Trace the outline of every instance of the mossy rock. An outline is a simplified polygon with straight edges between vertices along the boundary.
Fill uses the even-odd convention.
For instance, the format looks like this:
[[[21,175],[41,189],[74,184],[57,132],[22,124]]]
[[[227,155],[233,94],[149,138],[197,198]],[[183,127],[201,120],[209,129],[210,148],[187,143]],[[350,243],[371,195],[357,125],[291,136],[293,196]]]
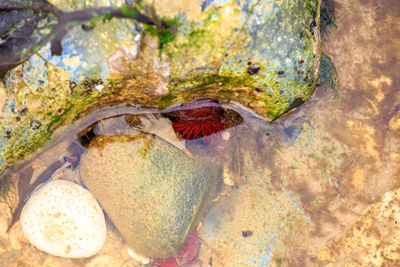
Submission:
[[[174,39],[166,44],[162,43],[164,52],[168,54],[171,60],[170,82],[168,86],[170,91],[169,95],[160,100],[161,106],[189,102],[206,97],[215,98],[225,103],[237,102],[247,107],[268,120],[274,120],[291,108],[296,101],[306,101],[315,87],[318,79],[321,54],[319,28],[319,0],[303,0],[281,1],[276,0],[246,1],[190,1],[185,5],[174,4],[172,0],[158,0],[155,7],[160,13],[174,16],[178,31]]]
[[[205,98],[217,99],[221,103],[239,103],[267,120],[274,120],[294,106],[307,100],[317,83],[321,53],[320,49],[319,18],[320,0],[291,0],[287,1],[269,0],[254,1],[216,0],[194,0],[188,1],[156,0],[155,7],[156,12],[173,26],[161,34],[149,26],[140,31],[133,21],[116,19],[100,23],[92,31],[86,32],[76,27],[65,36],[63,43],[63,52],[61,56],[51,56],[49,46],[45,46],[29,60],[6,75],[0,89],[7,94],[0,118],[0,171],[9,165],[24,159],[51,138],[54,129],[72,122],[95,108],[118,103],[133,103],[143,107],[163,109],[175,105],[182,104]],[[53,2],[66,10],[96,6],[96,1],[86,1],[84,5],[78,5],[76,0]],[[112,1],[117,6],[124,2]]]
[[[176,256],[183,243],[191,233],[203,211],[206,203],[214,190],[219,170],[211,165],[207,159],[199,157],[192,159],[176,148],[161,140],[157,139],[150,141],[146,138],[138,138],[128,141],[121,141],[114,137],[107,137],[96,140],[81,158],[80,171],[83,182],[95,196],[120,232],[136,252],[145,256],[155,258],[165,258]]]

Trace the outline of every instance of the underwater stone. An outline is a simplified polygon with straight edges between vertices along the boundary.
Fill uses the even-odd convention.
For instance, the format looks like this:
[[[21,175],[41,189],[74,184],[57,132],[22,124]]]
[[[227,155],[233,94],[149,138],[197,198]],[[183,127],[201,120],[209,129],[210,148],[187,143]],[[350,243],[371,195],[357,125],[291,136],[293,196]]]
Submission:
[[[71,258],[84,258],[89,257],[97,253],[102,247],[106,238],[106,226],[103,211],[98,203],[89,191],[78,185],[72,182],[64,180],[57,180],[46,183],[33,192],[22,210],[20,220],[23,232],[26,238],[38,249],[56,256]]]
[[[212,194],[218,173],[218,168],[211,166],[209,160],[195,156],[193,160],[173,146],[159,139],[155,138],[151,141],[145,138],[137,138],[133,140],[124,142],[111,140],[112,137],[98,138],[97,145],[93,144],[81,158],[80,172],[82,179],[85,184],[98,200],[115,225],[135,252],[144,256],[154,258],[166,258],[175,256],[193,230],[206,205],[207,201]]]

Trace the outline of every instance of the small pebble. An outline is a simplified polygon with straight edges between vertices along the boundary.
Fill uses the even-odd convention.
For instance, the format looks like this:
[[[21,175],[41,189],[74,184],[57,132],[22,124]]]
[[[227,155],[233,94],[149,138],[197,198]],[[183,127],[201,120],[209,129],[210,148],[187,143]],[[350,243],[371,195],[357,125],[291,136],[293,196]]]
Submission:
[[[23,208],[21,213],[20,220],[23,232],[32,245],[41,250],[55,256],[70,258],[84,258],[89,257],[97,253],[102,247],[106,238],[106,226],[103,212],[99,204],[89,191],[82,187],[72,182],[64,180],[55,180],[40,186],[34,191]]]

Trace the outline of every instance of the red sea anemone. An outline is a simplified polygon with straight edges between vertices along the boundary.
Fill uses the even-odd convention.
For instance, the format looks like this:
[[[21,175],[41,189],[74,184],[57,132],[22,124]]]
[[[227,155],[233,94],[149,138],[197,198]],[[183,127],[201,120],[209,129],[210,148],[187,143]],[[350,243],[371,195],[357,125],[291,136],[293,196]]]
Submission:
[[[182,106],[178,108],[173,112],[175,117],[172,121],[172,125],[174,130],[180,138],[187,140],[192,140],[197,138],[206,137],[221,131],[225,129],[225,126],[221,118],[223,113],[223,108],[214,104],[218,102],[209,100],[200,100],[195,102]]]

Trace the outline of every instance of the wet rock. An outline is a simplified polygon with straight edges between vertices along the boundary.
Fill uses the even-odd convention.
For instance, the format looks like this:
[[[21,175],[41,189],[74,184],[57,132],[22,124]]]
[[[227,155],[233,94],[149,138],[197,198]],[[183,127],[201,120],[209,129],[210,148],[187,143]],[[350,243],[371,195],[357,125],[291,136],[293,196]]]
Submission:
[[[207,159],[198,157],[190,158],[181,151],[166,142],[155,138],[151,141],[143,137],[139,136],[131,140],[117,139],[110,137],[98,138],[81,158],[80,173],[83,181],[99,201],[115,225],[136,253],[153,258],[166,258],[177,255],[179,250],[194,228],[212,192],[219,172],[217,167],[212,167]]]
[[[102,247],[106,238],[106,227],[103,212],[100,206],[89,191],[74,183],[64,180],[55,180],[47,183],[38,188],[31,196],[23,208],[20,219],[23,232],[32,245],[41,250],[56,256],[72,258],[84,258],[89,257],[97,253]]]
[[[122,62],[135,57],[140,38],[140,34],[135,22],[128,19],[115,19],[99,23],[91,31],[83,31],[79,24],[67,33],[62,42],[63,50],[61,56],[51,56],[50,44],[43,47],[25,63],[8,72],[4,78],[4,82],[0,80],[0,106],[3,112],[0,116],[0,170],[4,169],[8,163],[15,162],[25,157],[21,154],[30,153],[40,147],[49,136],[50,128],[55,128],[58,123],[64,122],[70,116],[74,117],[94,101],[108,94],[109,90],[103,90],[112,74],[123,70],[120,65],[112,64],[116,60]],[[65,11],[104,6],[120,6],[124,4],[124,0],[94,0],[82,1],[70,0],[66,1],[52,0],[52,4]],[[8,130],[19,138],[4,139],[4,133]],[[31,127],[30,119],[41,123],[41,127]],[[24,108],[28,109],[27,113],[21,116],[17,113]]]
[[[98,23],[94,29],[86,31],[77,25],[62,39],[63,50],[61,56],[51,56],[49,45],[42,48],[24,64],[8,72],[4,80],[7,94],[4,109],[5,119],[0,121],[0,172],[8,165],[25,158],[51,137],[51,130],[74,120],[94,105],[127,102],[153,108],[161,109],[206,98],[217,99],[221,103],[238,103],[249,108],[267,120],[273,120],[289,110],[297,99],[306,102],[317,82],[320,58],[319,19],[319,0],[289,1],[285,2],[274,0],[250,1],[206,1],[198,0],[186,1],[158,0],[154,2],[157,14],[168,19],[172,27],[167,35],[159,36],[155,28],[141,26],[131,20],[115,19]],[[53,4],[64,10],[75,10],[87,7],[107,5],[119,6],[125,2],[120,0],[79,1],[73,0],[66,1],[53,0]],[[41,123],[41,127],[31,127],[30,119]],[[29,110],[23,117],[17,113],[25,107]],[[11,132],[11,138],[7,138],[6,130]]]
[[[171,57],[171,75],[170,92],[175,98],[169,96],[164,99],[176,103],[193,101],[203,97],[215,98],[224,103],[235,101],[251,109],[268,120],[273,120],[289,110],[292,104],[298,99],[306,101],[312,92],[318,78],[320,59],[319,16],[319,1],[284,1],[269,0],[255,1],[192,1],[185,5],[174,4],[172,0],[158,0],[156,6],[159,12],[173,16],[179,21],[178,32],[172,42],[166,45],[164,51]]]

